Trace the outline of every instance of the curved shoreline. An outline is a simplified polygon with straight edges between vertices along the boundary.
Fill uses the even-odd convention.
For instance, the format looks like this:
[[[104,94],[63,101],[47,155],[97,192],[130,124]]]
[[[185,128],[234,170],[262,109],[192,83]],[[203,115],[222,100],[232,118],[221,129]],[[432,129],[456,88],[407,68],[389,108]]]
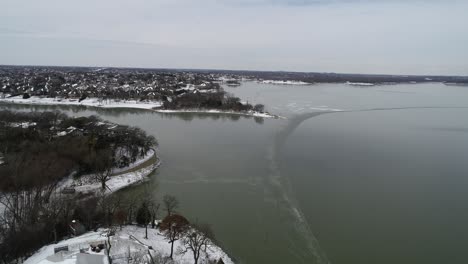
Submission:
[[[157,101],[151,102],[142,102],[134,100],[122,101],[110,100],[106,100],[105,103],[96,98],[88,98],[80,102],[76,99],[70,100],[71,99],[43,98],[33,96],[27,99],[23,99],[20,95],[15,97],[0,98],[0,103],[10,104],[29,105],[61,106],[72,106],[93,107],[103,109],[115,109],[122,108],[143,110],[147,110],[159,113],[200,113],[223,114],[247,116],[265,118],[285,118],[277,115],[272,115],[266,112],[258,112],[252,111],[246,112],[230,111],[226,111],[214,109],[162,109],[162,102]]]
[[[161,164],[161,160],[157,154],[155,149],[152,149],[153,152],[150,157],[146,157],[142,158],[143,162],[135,166],[130,165],[126,170],[113,174],[106,183],[107,188],[105,189],[104,194],[108,195],[131,186],[143,183],[149,180],[149,175],[155,171]],[[95,182],[82,184],[79,183],[87,178],[92,178],[92,175],[84,175],[77,179],[73,179],[72,175],[62,181],[57,188],[61,192],[67,189],[74,189],[72,195],[87,195],[91,193],[102,192],[101,183],[99,182]],[[152,159],[156,160],[149,165],[141,166]],[[141,161],[141,160],[134,162],[137,163]]]

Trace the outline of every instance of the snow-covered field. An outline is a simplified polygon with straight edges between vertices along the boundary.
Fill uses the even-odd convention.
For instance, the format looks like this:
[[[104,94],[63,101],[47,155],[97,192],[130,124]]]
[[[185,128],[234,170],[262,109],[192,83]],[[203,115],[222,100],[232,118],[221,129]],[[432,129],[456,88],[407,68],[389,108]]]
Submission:
[[[114,236],[111,236],[111,246],[110,255],[114,263],[127,263],[128,254],[137,254],[146,255],[149,251],[154,258],[161,257],[166,257],[170,255],[170,245],[158,229],[148,228],[148,239],[145,239],[145,228],[136,226],[124,226],[121,231],[118,227]],[[54,248],[68,245],[70,251],[78,253],[80,249],[88,250],[90,244],[98,242],[102,243],[107,239],[107,229],[101,229],[96,232],[90,232],[80,236],[58,242],[58,243],[45,246],[39,250],[24,262],[24,264],[45,264],[54,263],[47,260],[46,258],[54,254]],[[208,260],[218,260],[222,258],[223,262],[227,264],[232,264],[234,263],[226,253],[222,249],[212,243],[207,249],[206,253],[202,253],[198,263],[203,263]],[[184,252],[185,248],[182,242],[179,240],[174,243],[174,255],[173,259],[176,264],[188,264],[193,263],[193,257],[191,251]]]

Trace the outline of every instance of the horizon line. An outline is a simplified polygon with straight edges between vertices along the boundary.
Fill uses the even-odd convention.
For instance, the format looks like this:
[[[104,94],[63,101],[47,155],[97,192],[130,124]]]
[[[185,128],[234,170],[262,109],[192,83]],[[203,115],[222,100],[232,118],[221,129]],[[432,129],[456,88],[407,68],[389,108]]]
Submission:
[[[306,71],[299,71],[277,70],[257,70],[235,69],[227,69],[219,68],[221,69],[205,68],[178,68],[150,67],[121,66],[98,66],[66,65],[43,65],[35,64],[37,65],[29,64],[0,64],[0,67],[52,67],[75,68],[89,68],[130,69],[158,70],[188,71],[213,71],[236,72],[242,72],[275,73],[294,73],[317,74],[325,74],[348,75],[362,75],[379,76],[418,77],[455,77],[468,78],[468,75],[448,75],[440,74],[436,75],[432,74],[399,74],[377,73],[354,73],[332,72]]]

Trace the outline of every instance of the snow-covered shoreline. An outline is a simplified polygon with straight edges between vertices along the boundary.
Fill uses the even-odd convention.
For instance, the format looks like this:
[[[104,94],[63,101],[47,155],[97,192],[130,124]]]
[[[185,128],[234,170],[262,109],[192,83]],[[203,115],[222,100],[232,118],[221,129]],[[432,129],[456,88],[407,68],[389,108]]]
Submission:
[[[345,84],[355,86],[375,86],[375,84],[373,83],[356,82],[348,82],[350,81],[346,82]]]
[[[134,100],[101,100],[97,98],[88,98],[81,101],[81,102],[77,99],[53,98],[33,96],[27,99],[23,99],[22,96],[11,97],[1,98],[0,101],[1,102],[20,104],[39,105],[62,105],[67,106],[71,105],[76,106],[86,106],[102,108],[129,108],[150,110],[156,107],[161,107],[163,102],[157,101],[149,102],[145,102]]]
[[[258,81],[259,83],[266,84],[283,85],[312,85],[312,83],[305,82],[301,81],[295,81],[273,80],[261,80],[263,81]]]
[[[230,114],[266,118],[279,118],[279,116],[273,115],[266,113],[251,111],[246,112],[226,111],[211,109],[176,109],[178,110],[161,109],[162,105],[161,101],[144,102],[132,100],[121,101],[113,100],[100,100],[97,98],[88,98],[80,102],[76,99],[66,99],[54,98],[38,97],[34,96],[24,100],[21,95],[15,97],[0,98],[0,103],[22,104],[31,105],[48,105],[52,106],[56,105],[61,106],[81,106],[112,109],[113,108],[124,108],[135,109],[148,110],[160,113],[203,113],[226,114]]]
[[[161,162],[155,151],[151,150],[146,156],[127,167],[120,169],[116,169],[111,173],[118,175],[111,176],[109,180],[105,182],[107,187],[104,191],[104,194],[110,194],[133,185],[145,182],[149,180],[149,175],[159,167]],[[102,193],[102,186],[100,182],[94,181],[87,181],[83,178],[92,179],[94,175],[85,175],[75,180],[71,174],[70,176],[60,182],[57,189],[60,191],[67,189],[73,188],[77,194]],[[155,162],[149,165],[134,171],[131,170],[150,160],[151,158],[155,158]],[[124,172],[129,171],[131,172]]]
[[[126,167],[120,168],[115,168],[111,171],[113,175],[121,173],[132,169],[140,165],[154,157],[157,158],[156,153],[154,149],[150,149],[145,155],[143,158],[139,159],[134,162],[130,164]]]

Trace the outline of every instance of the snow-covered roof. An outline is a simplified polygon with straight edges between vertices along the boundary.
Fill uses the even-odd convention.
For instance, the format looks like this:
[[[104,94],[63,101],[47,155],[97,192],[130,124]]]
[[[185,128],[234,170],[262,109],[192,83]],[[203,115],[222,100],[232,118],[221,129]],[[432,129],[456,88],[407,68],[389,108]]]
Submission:
[[[103,255],[78,253],[80,254],[77,254],[76,263],[77,264],[107,264],[108,262],[107,257]]]
[[[99,253],[92,252],[89,248],[90,244],[100,243],[104,243],[105,239],[102,235],[102,232],[91,232],[80,236],[61,241],[56,244],[47,245],[42,248],[24,262],[24,264],[72,264],[81,263],[104,264],[108,264],[107,258],[103,250]],[[54,254],[54,248],[67,246],[69,251],[61,251]],[[79,257],[83,260],[90,260],[94,262],[78,262]],[[94,255],[98,257],[78,256],[83,254],[84,255]],[[95,262],[97,259],[101,259],[101,262]]]

